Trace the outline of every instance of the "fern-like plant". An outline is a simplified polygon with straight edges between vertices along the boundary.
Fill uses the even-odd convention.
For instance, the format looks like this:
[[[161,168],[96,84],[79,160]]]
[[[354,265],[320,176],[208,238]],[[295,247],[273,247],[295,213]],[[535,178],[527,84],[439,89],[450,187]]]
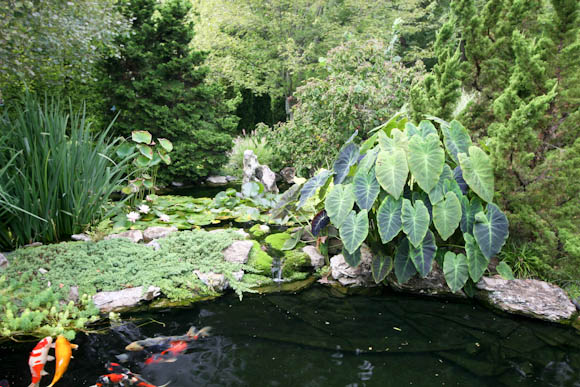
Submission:
[[[457,120],[450,123],[439,120],[442,137],[431,121],[423,120],[417,126],[397,115],[376,130],[373,135],[360,146],[353,143],[356,133],[343,145],[331,171],[325,171],[306,182],[302,188],[298,208],[317,192],[321,199],[318,210],[324,210],[332,223],[339,231],[345,259],[351,266],[359,265],[361,245],[365,242],[376,252],[373,265],[373,275],[377,283],[383,280],[393,267],[398,281],[403,284],[416,274],[425,277],[431,270],[436,256],[442,257],[444,274],[450,289],[455,292],[463,288],[469,280],[477,283],[485,271],[491,258],[499,253],[508,236],[508,222],[506,217],[494,203],[494,180],[492,164],[487,154],[472,143],[467,131]]]

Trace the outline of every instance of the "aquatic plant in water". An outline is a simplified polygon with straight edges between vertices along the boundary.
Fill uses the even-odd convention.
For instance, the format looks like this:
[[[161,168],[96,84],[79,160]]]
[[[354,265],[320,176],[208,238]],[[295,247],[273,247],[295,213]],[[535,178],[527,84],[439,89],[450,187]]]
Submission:
[[[457,291],[467,286],[466,291],[479,280],[487,268],[490,259],[499,253],[508,236],[508,222],[506,217],[494,203],[494,177],[490,159],[484,151],[473,145],[466,129],[457,120],[450,123],[440,122],[443,141],[434,125],[428,120],[421,121],[418,126],[397,115],[386,123],[375,129],[371,137],[359,146],[353,142],[357,132],[343,145],[331,171],[322,171],[305,183],[301,190],[297,208],[302,207],[310,198],[318,196],[317,211],[325,209],[332,225],[338,229],[345,259],[352,266],[358,266],[361,256],[360,247],[365,241],[375,252],[373,275],[376,282],[382,281],[393,267],[398,281],[403,284],[416,274],[425,277],[431,270],[436,256],[442,257],[444,275],[451,291]],[[504,262],[497,270],[506,277],[512,276],[509,267]]]

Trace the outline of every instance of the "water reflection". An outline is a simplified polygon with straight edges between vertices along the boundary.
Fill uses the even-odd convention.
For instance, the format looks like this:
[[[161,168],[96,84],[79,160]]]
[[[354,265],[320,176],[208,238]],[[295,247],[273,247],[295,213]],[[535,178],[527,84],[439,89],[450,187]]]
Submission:
[[[521,318],[505,318],[477,305],[391,295],[376,297],[351,297],[335,296],[329,289],[316,287],[295,295],[246,296],[242,302],[233,297],[202,304],[190,309],[167,311],[149,315],[132,316],[139,324],[153,317],[158,323],[141,326],[131,323],[116,328],[107,335],[80,336],[77,342],[80,347],[63,380],[63,386],[89,386],[104,370],[104,364],[122,352],[127,343],[147,337],[181,335],[191,326],[213,326],[212,336],[195,342],[173,363],[144,365],[145,354],[131,354],[126,365],[149,381],[160,384],[170,381],[172,387],[199,386],[412,386],[567,386],[580,387],[580,336],[573,330]],[[0,379],[5,377],[16,386],[26,386],[29,382],[27,362],[30,344],[12,344],[0,347],[2,358]]]

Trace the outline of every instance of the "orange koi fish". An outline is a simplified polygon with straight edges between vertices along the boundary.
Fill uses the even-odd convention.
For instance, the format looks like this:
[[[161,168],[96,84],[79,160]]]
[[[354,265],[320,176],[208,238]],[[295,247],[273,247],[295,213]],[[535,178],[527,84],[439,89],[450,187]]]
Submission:
[[[32,377],[32,382],[28,387],[38,387],[42,376],[49,374],[45,370],[44,372],[44,367],[47,361],[54,360],[54,357],[48,355],[49,350],[53,345],[53,341],[52,337],[45,337],[33,349],[30,354],[28,363],[29,365]]]
[[[178,355],[187,349],[188,345],[186,341],[181,340],[177,341],[172,341],[169,348],[161,352],[162,353],[155,354],[145,360],[146,365],[162,363],[176,362]]]
[[[72,349],[76,349],[79,347],[75,344],[71,344],[64,336],[60,335],[57,338],[55,346],[56,362],[56,367],[55,374],[51,383],[48,387],[52,387],[57,381],[61,379],[67,368],[72,357]]]

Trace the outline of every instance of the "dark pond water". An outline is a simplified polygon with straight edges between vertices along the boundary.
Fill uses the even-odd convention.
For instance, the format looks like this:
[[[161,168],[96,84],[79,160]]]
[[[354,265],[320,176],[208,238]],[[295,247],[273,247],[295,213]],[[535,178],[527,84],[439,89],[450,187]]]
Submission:
[[[234,296],[196,305],[192,308],[131,316],[133,321],[104,335],[79,336],[76,341],[80,346],[63,379],[57,386],[89,386],[104,372],[104,364],[123,351],[130,341],[157,335],[183,335],[191,325],[199,327],[209,325],[213,327],[213,336],[195,342],[173,363],[146,365],[144,353],[133,358],[125,365],[153,383],[161,384],[170,381],[172,387],[191,386],[494,386],[580,386],[580,336],[574,330],[522,318],[510,318],[496,314],[477,304],[449,302],[390,294],[370,297],[334,295],[330,288],[314,287],[297,294],[247,295],[241,302]],[[27,386],[30,381],[27,363],[28,354],[34,343],[0,345],[0,379],[7,378],[13,386]],[[152,318],[164,324],[152,323],[136,327]],[[43,385],[47,385],[52,377],[46,376]],[[53,373],[51,361],[48,371]]]

